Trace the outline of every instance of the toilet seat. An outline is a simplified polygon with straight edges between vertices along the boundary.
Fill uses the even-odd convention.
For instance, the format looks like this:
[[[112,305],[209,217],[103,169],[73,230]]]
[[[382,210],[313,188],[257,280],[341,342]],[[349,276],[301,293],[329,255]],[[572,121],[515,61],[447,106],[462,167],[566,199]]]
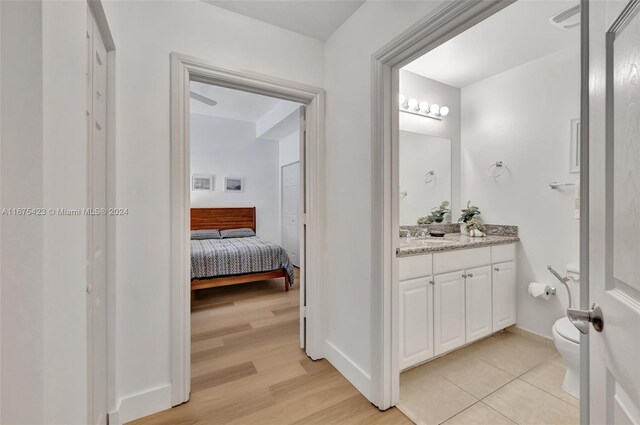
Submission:
[[[554,325],[554,328],[559,335],[565,339],[578,344],[580,343],[580,333],[576,327],[572,324],[568,317],[565,316],[556,321]]]

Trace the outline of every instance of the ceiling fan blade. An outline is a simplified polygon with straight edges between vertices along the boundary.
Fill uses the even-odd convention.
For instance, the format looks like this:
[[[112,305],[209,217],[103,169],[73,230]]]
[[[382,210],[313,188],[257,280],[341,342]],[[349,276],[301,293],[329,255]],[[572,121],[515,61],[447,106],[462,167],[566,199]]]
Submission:
[[[218,102],[205,96],[199,94],[192,91],[191,90],[190,95],[191,98],[206,104],[210,106],[215,106]]]

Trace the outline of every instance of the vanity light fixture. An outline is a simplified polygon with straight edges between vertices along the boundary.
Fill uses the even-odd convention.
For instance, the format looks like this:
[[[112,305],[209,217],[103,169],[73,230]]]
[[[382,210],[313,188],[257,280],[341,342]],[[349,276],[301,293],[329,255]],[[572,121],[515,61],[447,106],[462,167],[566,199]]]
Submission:
[[[437,104],[431,104],[425,100],[419,101],[415,98],[409,98],[408,101],[404,94],[399,94],[399,99],[400,111],[412,114],[439,120],[448,115],[450,111],[447,106],[441,106]]]

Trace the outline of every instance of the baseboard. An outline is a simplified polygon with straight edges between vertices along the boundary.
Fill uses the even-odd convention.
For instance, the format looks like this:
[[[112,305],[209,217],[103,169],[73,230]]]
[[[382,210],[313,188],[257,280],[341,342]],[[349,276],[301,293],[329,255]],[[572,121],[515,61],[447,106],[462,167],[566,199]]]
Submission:
[[[505,331],[513,333],[525,337],[542,344],[554,346],[553,339],[522,328],[517,325],[513,325],[505,329]]]
[[[329,361],[337,370],[369,400],[371,400],[371,376],[363,370],[352,360],[339,349],[329,341],[325,341],[325,359]]]
[[[109,413],[109,425],[121,425],[139,418],[171,408],[171,385],[167,384],[147,391],[122,398],[119,405],[118,409]]]

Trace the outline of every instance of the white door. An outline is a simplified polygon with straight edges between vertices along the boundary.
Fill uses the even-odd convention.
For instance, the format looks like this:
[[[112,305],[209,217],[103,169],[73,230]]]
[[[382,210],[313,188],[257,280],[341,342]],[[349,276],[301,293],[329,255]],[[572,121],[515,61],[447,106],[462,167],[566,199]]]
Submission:
[[[590,270],[604,270],[603,274],[595,273],[589,278],[590,300],[602,307],[603,327],[600,333],[591,326],[584,327],[589,331],[589,391],[590,423],[623,424],[640,424],[640,41],[640,2],[629,3],[622,13],[618,10],[612,17],[619,16],[607,34],[606,47],[607,66],[606,79],[607,84],[606,119],[607,124],[606,155],[605,202],[594,206],[598,214],[606,208],[604,239],[600,233],[590,241]],[[600,125],[595,119],[603,120],[602,109],[594,109],[594,113],[601,112],[592,120],[593,126],[589,130],[597,144],[600,133],[593,131]],[[591,30],[590,37],[602,37],[604,28]],[[591,59],[604,63],[604,52],[597,50],[598,56]],[[601,159],[594,144],[593,157]],[[597,92],[591,92],[595,104],[598,100]],[[595,199],[601,195],[589,188]]]
[[[486,266],[477,268],[466,270],[466,286],[465,290],[466,298],[466,344],[488,335],[492,333],[493,329],[492,310],[492,275],[490,266]]]
[[[437,275],[434,278],[435,285],[434,290],[434,355],[438,355],[448,351],[452,350],[465,344],[465,280],[463,271],[455,272]]]
[[[308,354],[306,337],[307,313],[306,284],[306,275],[307,271],[306,262],[306,246],[307,236],[306,229],[307,201],[306,193],[307,181],[306,164],[305,159],[307,154],[306,131],[306,106],[299,106],[299,117],[300,135],[298,172],[299,178],[297,222],[298,224],[298,231],[297,235],[298,243],[297,259],[300,270],[299,274],[300,296],[300,330],[299,334],[300,338],[300,347],[304,349]],[[317,106],[313,103],[309,105],[310,114],[314,113]]]
[[[403,281],[399,285],[399,310],[400,314],[399,325],[401,332],[399,336],[400,354],[400,370],[405,369],[433,357],[433,286],[430,276],[421,278]]]
[[[493,332],[498,331],[516,323],[516,284],[515,261],[493,264],[492,280],[493,316]]]
[[[87,302],[88,366],[88,423],[93,424],[107,424],[107,321],[106,298],[106,216],[101,214],[87,216]],[[92,14],[88,10],[87,17],[87,183],[88,208],[94,209],[106,209],[106,126],[107,110],[106,99],[107,77],[106,62],[107,58],[104,44]]]
[[[281,172],[281,193],[282,201],[281,210],[282,246],[288,254],[293,264],[297,267],[300,265],[299,258],[298,219],[299,201],[299,161],[282,167]]]

